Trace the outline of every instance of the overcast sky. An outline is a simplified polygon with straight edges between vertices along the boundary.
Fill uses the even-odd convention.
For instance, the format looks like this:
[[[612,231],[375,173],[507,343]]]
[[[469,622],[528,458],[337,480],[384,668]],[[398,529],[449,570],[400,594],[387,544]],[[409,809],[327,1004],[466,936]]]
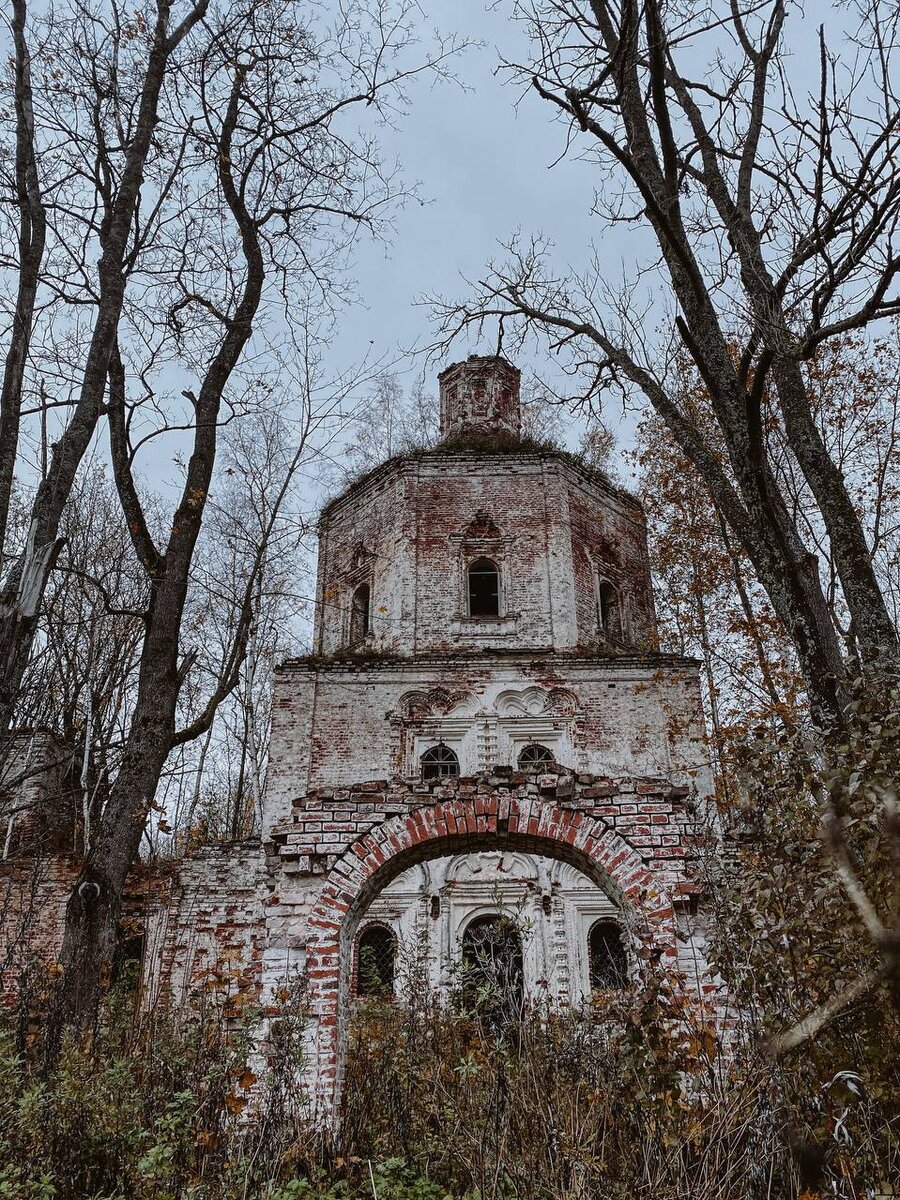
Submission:
[[[553,123],[548,106],[495,73],[501,56],[525,58],[529,49],[520,26],[507,17],[511,4],[486,5],[483,0],[430,0],[425,8],[439,30],[482,42],[459,57],[456,72],[461,84],[413,85],[409,113],[382,138],[386,157],[398,157],[408,180],[418,180],[424,204],[409,203],[398,215],[395,238],[389,247],[362,241],[357,244],[355,273],[362,301],[340,321],[341,347],[348,360],[364,352],[371,342],[375,354],[393,356],[414,345],[425,346],[431,335],[428,310],[415,302],[424,294],[460,297],[466,289],[461,277],[478,278],[503,241],[516,231],[545,233],[553,240],[560,263],[578,262],[590,243],[597,220],[591,221],[592,173],[586,165],[569,158],[555,164],[562,148],[562,127]],[[496,331],[493,327],[484,343],[460,343],[455,358],[494,351]],[[406,359],[413,374],[426,368],[421,359]],[[524,372],[544,364],[518,360]],[[435,368],[426,372],[434,387]],[[621,260],[610,268],[621,273]]]
[[[542,232],[554,242],[554,259],[560,269],[583,264],[593,244],[601,243],[603,268],[612,281],[633,277],[638,260],[656,251],[648,230],[619,228],[603,240],[599,220],[589,214],[597,174],[573,154],[559,160],[564,146],[564,126],[553,121],[550,107],[533,93],[526,94],[496,70],[501,58],[529,61],[530,49],[522,26],[510,18],[512,0],[422,0],[429,18],[439,30],[483,43],[460,57],[456,72],[466,91],[451,84],[413,86],[409,113],[383,138],[385,157],[398,157],[408,179],[420,181],[424,205],[410,204],[398,215],[396,237],[390,247],[359,242],[354,265],[362,302],[344,315],[339,332],[340,361],[348,362],[361,356],[370,347],[376,355],[394,356],[412,345],[427,345],[431,334],[428,311],[415,303],[424,294],[458,297],[466,293],[462,277],[478,278],[491,258],[500,255],[499,244],[520,228],[526,234]],[[804,53],[806,37],[815,46],[816,26],[826,18],[833,37],[838,16],[832,6],[815,0],[805,13],[799,7],[791,14],[791,77],[798,89],[815,86],[818,56]],[[634,419],[612,406],[605,416],[625,446],[631,443]],[[496,332],[493,328],[484,343],[460,344],[454,358],[494,351]],[[517,366],[552,374],[552,363],[519,360]],[[424,369],[422,360],[406,359],[413,374]],[[619,472],[626,481],[631,469],[623,465]],[[429,385],[434,386],[435,369],[428,369]],[[570,431],[569,441],[577,440],[577,426]],[[702,75],[706,64],[695,64]]]

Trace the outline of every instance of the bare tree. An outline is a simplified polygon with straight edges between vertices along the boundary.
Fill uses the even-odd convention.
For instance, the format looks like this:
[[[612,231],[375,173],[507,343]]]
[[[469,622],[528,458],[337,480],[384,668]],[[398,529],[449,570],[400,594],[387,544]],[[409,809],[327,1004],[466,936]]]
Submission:
[[[425,449],[435,444],[438,437],[438,409],[436,396],[428,393],[422,379],[415,380],[409,391],[405,392],[402,377],[388,368],[377,372],[350,421],[351,435],[339,462],[331,473],[333,486],[340,487],[396,455]]]
[[[37,169],[30,54],[26,38],[26,0],[14,0],[11,26],[14,47],[12,97],[15,118],[13,178],[3,180],[18,212],[17,260],[15,264],[17,283],[0,397],[0,579],[4,568],[3,551],[5,544],[21,420],[23,384],[34,323],[40,275],[46,241],[47,216]]]
[[[206,840],[231,840],[252,835],[259,830],[260,805],[266,777],[272,670],[278,660],[303,652],[311,615],[313,522],[305,507],[301,476],[327,454],[328,442],[308,431],[302,461],[296,456],[297,429],[285,410],[234,423],[224,432],[220,476],[207,514],[204,543],[198,549],[185,623],[198,656],[178,703],[183,712],[202,710],[206,695],[216,688],[240,623],[247,577],[255,578],[246,650],[234,691],[220,703],[207,732],[200,740],[182,744],[183,755],[171,755],[166,771],[176,773],[157,797],[180,845]],[[346,397],[339,389],[316,416],[319,423],[328,422],[335,437],[341,432],[342,422],[331,422],[332,410],[345,404]],[[254,572],[260,546],[264,546],[264,559]],[[293,483],[282,501],[285,480]],[[309,412],[307,426],[315,424]]]
[[[788,447],[819,510],[850,619],[853,653],[863,671],[897,670],[899,641],[872,563],[872,550],[840,469],[816,422],[809,375],[832,340],[899,312],[900,110],[896,90],[898,11],[871,0],[847,7],[858,23],[835,31],[836,51],[819,31],[819,86],[808,97],[792,82],[785,38],[801,14],[785,0],[668,6],[660,0],[531,0],[516,6],[535,48],[534,62],[509,65],[564,123],[568,145],[594,164],[602,179],[594,206],[605,227],[644,227],[652,231],[659,258],[640,267],[617,295],[604,284],[596,253],[585,273],[555,274],[541,240],[512,243],[508,261],[488,273],[471,302],[439,305],[443,344],[463,327],[495,314],[549,338],[574,369],[585,373],[588,398],[614,386],[648,399],[704,482],[735,540],[743,547],[793,643],[815,707],[824,719],[840,719],[846,667],[815,560],[778,481],[767,435],[767,407],[777,409]],[[675,364],[686,353],[708,391],[715,419],[712,439],[679,405]]]
[[[175,162],[156,238],[146,249],[144,292],[115,328],[107,366],[106,400],[113,471],[126,523],[150,590],[131,718],[117,771],[67,907],[57,1024],[91,1025],[113,955],[123,884],[139,848],[166,761],[174,748],[208,732],[219,705],[238,685],[251,641],[267,545],[292,476],[286,472],[244,579],[226,655],[200,709],[185,715],[178,705],[199,654],[183,640],[200,537],[214,482],[221,426],[251,413],[271,410],[276,380],[295,363],[310,371],[309,341],[324,338],[331,313],[343,293],[345,262],[360,229],[379,231],[402,192],[394,171],[381,167],[374,138],[350,113],[389,113],[412,74],[440,69],[449,49],[442,45],[409,66],[404,59],[411,37],[412,8],[345,4],[332,28],[315,28],[295,0],[237,0],[200,25],[160,109],[156,138]],[[140,451],[177,432],[182,469],[178,500],[163,521],[153,519],[136,465]],[[177,397],[169,381],[174,370],[188,383]],[[292,467],[309,444],[301,427]],[[301,393],[317,383],[297,376]]]
[[[156,194],[148,205],[143,193],[149,160],[159,158],[155,141],[161,94],[178,50],[207,12],[208,0],[187,8],[179,21],[170,0],[159,0],[152,30],[130,21],[115,6],[106,16],[75,3],[61,19],[49,18],[56,36],[44,39],[46,85],[41,106],[48,127],[40,132],[35,128],[35,99],[30,88],[24,2],[15,11],[16,59],[17,157],[24,162],[9,201],[22,206],[30,223],[19,239],[25,250],[20,269],[19,307],[11,329],[3,398],[5,426],[0,452],[0,485],[12,477],[17,462],[21,397],[37,288],[40,283],[43,234],[39,169],[44,156],[38,143],[57,143],[46,155],[68,163],[62,170],[68,182],[53,199],[61,253],[72,239],[71,252],[81,253],[73,281],[83,289],[71,302],[93,308],[93,321],[75,398],[35,493],[25,543],[0,585],[0,729],[9,725],[38,624],[38,615],[47,579],[60,549],[59,525],[79,467],[94,436],[102,405],[128,278],[160,211]],[[65,291],[72,278],[45,280],[49,287]],[[164,195],[170,181],[163,170],[154,182]],[[91,258],[99,254],[95,274]]]
[[[16,713],[18,727],[51,729],[59,754],[65,758],[76,796],[71,827],[57,830],[58,843],[78,852],[86,849],[114,778],[127,731],[140,654],[148,585],[133,552],[115,491],[102,465],[90,463],[91,469],[77,479],[59,526],[63,547],[44,594],[39,631],[23,678]]]

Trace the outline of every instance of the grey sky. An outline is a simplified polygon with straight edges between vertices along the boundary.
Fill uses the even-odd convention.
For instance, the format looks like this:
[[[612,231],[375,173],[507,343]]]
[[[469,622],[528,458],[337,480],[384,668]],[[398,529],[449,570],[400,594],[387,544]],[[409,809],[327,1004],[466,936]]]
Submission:
[[[460,276],[478,278],[489,260],[500,253],[498,244],[516,231],[545,234],[553,241],[555,265],[578,269],[603,232],[600,221],[589,213],[597,174],[573,152],[561,160],[565,129],[553,120],[549,105],[496,74],[500,57],[529,60],[529,48],[523,27],[511,19],[512,0],[425,0],[429,19],[443,32],[478,39],[484,44],[461,56],[456,71],[467,92],[446,83],[433,89],[419,84],[412,89],[410,111],[383,140],[386,157],[397,155],[409,180],[419,179],[425,205],[410,204],[398,216],[396,237],[389,248],[360,241],[354,266],[362,303],[346,313],[340,323],[339,360],[347,362],[371,349],[377,354],[391,355],[414,344],[427,344],[430,332],[428,311],[414,303],[422,293],[457,297],[465,290]],[[797,91],[816,86],[817,56],[803,52],[807,37],[815,46],[816,26],[826,17],[833,36],[841,17],[831,6],[816,0],[803,13],[799,8],[791,14],[791,76]],[[602,241],[604,265],[611,280],[633,279],[638,260],[656,252],[649,230],[619,227]],[[611,406],[606,417],[625,445],[631,442],[635,419]],[[494,330],[482,344],[460,344],[456,358],[473,351],[491,352]],[[518,360],[518,366],[552,373],[552,363]],[[409,364],[418,373],[424,364],[420,359]],[[429,368],[429,387],[435,372]]]
[[[362,303],[346,313],[340,323],[342,357],[352,358],[366,351],[371,341],[375,353],[392,355],[415,344],[427,344],[430,332],[428,311],[415,303],[423,293],[457,296],[463,292],[462,276],[478,278],[488,260],[498,254],[498,243],[516,231],[545,233],[552,238],[560,263],[577,262],[592,238],[591,203],[592,173],[587,166],[568,157],[551,168],[562,147],[562,129],[552,123],[547,106],[529,95],[515,109],[520,90],[494,73],[501,54],[525,56],[527,47],[521,28],[507,16],[511,5],[487,6],[480,0],[437,1],[427,5],[430,19],[443,31],[480,39],[484,44],[461,55],[456,74],[464,87],[413,85],[410,112],[383,139],[386,158],[396,153],[409,180],[419,180],[424,204],[409,203],[397,218],[395,240],[389,247],[362,241],[356,246],[356,271]],[[460,343],[457,356],[494,350],[495,329],[483,343]],[[422,372],[422,360],[410,363],[414,372]],[[525,370],[537,363],[517,362]]]

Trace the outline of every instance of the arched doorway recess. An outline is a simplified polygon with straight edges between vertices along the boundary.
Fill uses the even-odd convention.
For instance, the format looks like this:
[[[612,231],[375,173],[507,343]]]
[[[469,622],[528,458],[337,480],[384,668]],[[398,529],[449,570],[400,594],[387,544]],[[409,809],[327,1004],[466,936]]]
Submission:
[[[389,819],[357,838],[333,865],[308,920],[307,969],[311,1015],[316,1025],[316,1050],[312,1066],[317,1107],[334,1110],[340,1087],[344,1019],[347,1007],[354,935],[359,918],[373,898],[407,866],[451,854],[504,847],[570,862],[609,893],[632,921],[636,938],[656,946],[662,961],[675,964],[677,954],[673,907],[669,897],[653,877],[636,851],[600,818],[535,797],[482,795],[444,800]]]

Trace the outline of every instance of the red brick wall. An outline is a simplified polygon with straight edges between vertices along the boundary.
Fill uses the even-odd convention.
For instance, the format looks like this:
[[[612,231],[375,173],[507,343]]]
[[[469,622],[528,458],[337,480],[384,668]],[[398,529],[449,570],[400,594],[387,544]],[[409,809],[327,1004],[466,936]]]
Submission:
[[[77,861],[67,857],[38,856],[0,862],[0,911],[3,915],[0,927],[0,1002],[7,1006],[16,1004],[21,986],[45,989],[51,980],[47,970],[56,960],[62,940],[65,906],[78,871]]]
[[[351,658],[341,661],[304,660],[286,664],[277,672],[270,749],[270,774],[265,806],[264,830],[285,815],[293,798],[318,785],[348,786],[362,779],[417,773],[419,766],[408,751],[418,727],[414,722],[398,723],[403,697],[416,690],[467,697],[472,732],[460,759],[463,773],[473,773],[491,764],[478,760],[477,733],[490,719],[496,696],[510,689],[568,690],[574,698],[575,712],[563,720],[569,745],[564,765],[588,773],[625,777],[635,775],[665,775],[680,783],[693,781],[702,795],[712,790],[696,666],[661,656],[640,657],[503,656],[486,654],[415,659]],[[511,766],[513,761],[501,758],[492,760]]]
[[[285,894],[272,896],[279,915],[270,921],[270,945],[292,928],[290,892],[303,896],[303,926],[306,936],[305,966],[317,1035],[313,1083],[326,1106],[339,1080],[341,1036],[355,925],[372,898],[397,874],[416,861],[500,846],[565,859],[596,881],[629,915],[634,936],[653,943],[675,978],[679,968],[674,906],[696,890],[684,865],[693,852],[696,824],[682,791],[659,779],[636,779],[626,783],[574,774],[549,774],[531,782],[521,773],[501,772],[495,775],[408,786],[375,781],[348,789],[319,789],[295,801],[290,817],[273,831],[273,877],[284,882]],[[309,888],[317,894],[310,905]]]
[[[598,622],[594,563],[603,563],[610,578],[628,592],[634,636],[645,649],[655,637],[643,514],[638,502],[574,465],[561,454],[459,452],[440,451],[392,461],[352,487],[324,511],[320,527],[317,653],[332,654],[347,647],[349,597],[361,579],[372,589],[372,650],[409,655],[488,646],[541,649],[569,649],[598,643]],[[483,623],[466,621],[464,571],[468,562],[483,555],[499,562],[505,622]],[[472,533],[479,513],[491,518],[496,534]],[[368,565],[359,565],[355,556],[361,546],[370,554]]]

